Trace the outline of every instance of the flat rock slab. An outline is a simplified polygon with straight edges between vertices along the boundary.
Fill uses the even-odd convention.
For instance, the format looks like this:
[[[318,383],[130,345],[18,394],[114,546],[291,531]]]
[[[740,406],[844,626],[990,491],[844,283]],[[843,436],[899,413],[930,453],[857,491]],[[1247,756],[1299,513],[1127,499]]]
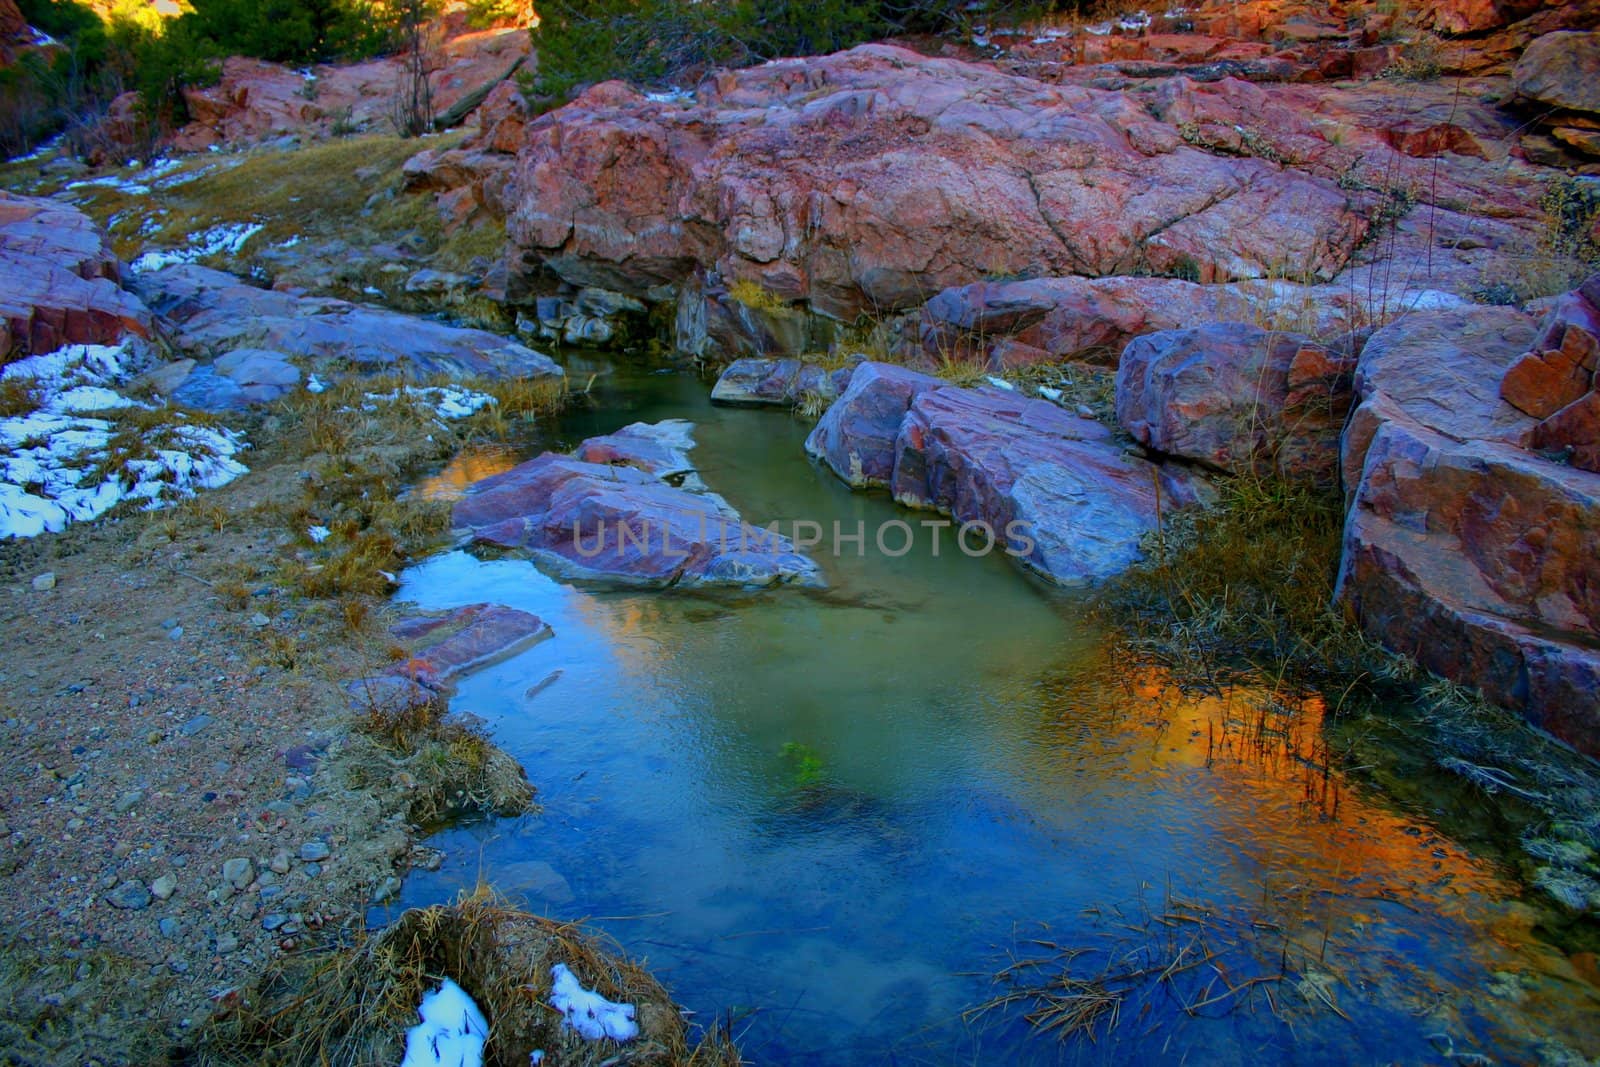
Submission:
[[[819,567],[779,534],[747,524],[727,502],[698,486],[698,476],[689,470],[676,486],[650,470],[651,466],[679,475],[678,464],[658,455],[663,443],[681,440],[682,427],[669,425],[661,436],[653,439],[649,428],[637,424],[615,434],[584,442],[578,453],[615,462],[595,462],[550,452],[474,485],[454,507],[453,525],[471,532],[477,542],[523,551],[543,568],[559,577],[627,586],[712,586],[763,587],[784,584],[824,585]]]
[[[1344,436],[1342,463],[1350,497],[1338,591],[1369,633],[1443,677],[1475,686],[1494,702],[1520,710],[1533,723],[1591,755],[1600,755],[1600,584],[1594,580],[1600,552],[1600,475],[1548,460],[1528,450],[1537,423],[1498,395],[1501,376],[1535,341],[1535,322],[1514,309],[1482,308],[1463,312],[1418,313],[1380,331],[1369,340],[1358,366],[1356,388],[1360,403]]]
[[[892,365],[865,363],[858,369],[848,390],[823,418],[806,443],[808,451],[854,487],[886,486],[903,505],[943,512],[962,524],[982,524],[997,546],[1023,566],[1057,585],[1082,585],[1104,580],[1140,559],[1141,538],[1157,528],[1162,508],[1189,507],[1208,493],[1206,479],[1190,471],[1137,458],[1117,445],[1105,425],[1070,414],[1053,404],[996,388],[966,389]]]
[[[553,635],[551,628],[536,615],[499,604],[481,603],[458,608],[441,617],[421,617],[405,620],[390,630],[396,638],[414,645],[412,658],[396,667],[394,672],[435,689],[456,677],[517,653],[537,642]]]
[[[196,357],[242,349],[269,350],[319,370],[337,364],[368,372],[401,371],[414,376],[441,376],[456,379],[554,378],[564,373],[550,358],[507,338],[486,331],[454,327],[436,321],[332,299],[315,298],[253,287],[226,273],[192,265],[179,265],[136,276],[135,288],[171,328],[178,348]]]

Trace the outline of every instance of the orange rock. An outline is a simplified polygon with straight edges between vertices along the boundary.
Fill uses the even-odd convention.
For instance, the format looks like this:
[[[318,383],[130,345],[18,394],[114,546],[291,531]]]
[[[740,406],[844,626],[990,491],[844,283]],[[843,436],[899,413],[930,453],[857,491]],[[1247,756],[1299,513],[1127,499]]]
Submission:
[[[1593,381],[1592,371],[1585,368],[1582,361],[1562,349],[1554,349],[1542,352],[1527,352],[1511,365],[1502,380],[1500,394],[1513,407],[1537,419],[1547,418],[1589,392]]]
[[[1589,471],[1600,472],[1600,393],[1592,390],[1544,420],[1534,429],[1532,440],[1533,448],[1548,451],[1565,451],[1572,466]]]

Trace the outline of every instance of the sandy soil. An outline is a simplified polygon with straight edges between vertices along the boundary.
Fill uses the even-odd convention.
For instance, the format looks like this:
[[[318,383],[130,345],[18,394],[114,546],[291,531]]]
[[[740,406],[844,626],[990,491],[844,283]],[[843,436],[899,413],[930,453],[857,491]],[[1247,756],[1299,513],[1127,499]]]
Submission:
[[[0,769],[0,972],[10,988],[0,1011],[0,1059],[17,1063],[143,1063],[182,1045],[214,1001],[278,956],[336,943],[361,926],[364,908],[411,862],[438,862],[427,850],[414,850],[400,788],[348,789],[350,764],[362,751],[340,682],[369,672],[390,655],[381,601],[371,619],[352,627],[338,604],[294,597],[271,581],[273,559],[291,550],[270,506],[297,497],[301,464],[274,451],[269,432],[252,426],[251,474],[184,507],[71,528],[63,535],[0,544],[0,742],[11,756]]]

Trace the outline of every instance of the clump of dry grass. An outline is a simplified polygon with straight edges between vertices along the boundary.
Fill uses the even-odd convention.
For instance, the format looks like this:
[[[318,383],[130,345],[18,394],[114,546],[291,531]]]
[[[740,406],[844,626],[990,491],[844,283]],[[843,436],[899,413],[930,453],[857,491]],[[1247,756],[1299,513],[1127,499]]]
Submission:
[[[443,696],[413,701],[370,700],[357,728],[382,751],[370,751],[353,763],[353,785],[375,784],[396,786],[408,797],[410,821],[422,826],[435,826],[456,815],[490,813],[510,816],[536,810],[532,788],[520,764],[486,738],[475,718],[449,714]],[[387,772],[388,782],[371,781]]]
[[[20,417],[32,413],[41,405],[37,382],[28,378],[12,378],[0,380],[0,418]]]
[[[1027,1023],[1066,1042],[1079,1039],[1095,1042],[1110,1035],[1129,1018],[1147,1033],[1162,1024],[1163,1016],[1218,1019],[1242,1010],[1268,1010],[1281,1021],[1290,1022],[1291,1008],[1308,1006],[1344,1016],[1333,995],[1334,984],[1326,969],[1330,916],[1319,929],[1275,916],[1263,910],[1210,905],[1179,899],[1168,889],[1162,905],[1096,909],[1086,917],[1102,936],[1087,944],[1064,946],[1044,936],[1030,939],[993,978],[1008,989],[964,1013],[969,1023],[993,1012],[1021,1008]],[[1303,898],[1299,914],[1307,914]]]
[[[580,927],[528,914],[481,886],[455,903],[406,911],[385,931],[329,958],[299,954],[274,965],[254,987],[230,997],[198,1036],[193,1061],[208,1067],[269,1063],[293,1067],[338,1067],[399,1062],[404,1052],[404,1030],[417,1022],[416,1009],[423,996],[447,976],[458,983],[484,1011],[490,1031],[484,1059],[495,1067],[526,1067],[534,1050],[543,1050],[546,1063],[584,1065],[629,1063],[709,1067],[740,1064],[739,1054],[723,1034],[712,1035],[691,1049],[685,1024],[664,988],[639,965],[618,956]],[[549,1005],[552,966],[564,962],[584,984],[612,1000],[635,1004],[641,1036],[625,1045],[582,1040]]]
[[[1106,584],[1099,597],[1099,609],[1124,627],[1131,648],[1169,667],[1184,684],[1216,688],[1240,674],[1262,674],[1303,684],[1331,684],[1340,689],[1374,685],[1389,657],[1331,605],[1343,530],[1343,503],[1337,490],[1293,486],[1263,477],[1242,476],[1220,480],[1221,498],[1217,506],[1168,514],[1160,530],[1146,539],[1147,562]]]

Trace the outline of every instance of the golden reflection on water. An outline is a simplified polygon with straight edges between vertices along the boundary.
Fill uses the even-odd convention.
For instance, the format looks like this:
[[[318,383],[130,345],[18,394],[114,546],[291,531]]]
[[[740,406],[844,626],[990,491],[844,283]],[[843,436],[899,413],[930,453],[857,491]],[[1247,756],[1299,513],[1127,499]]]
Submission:
[[[1227,864],[1246,858],[1260,870],[1261,910],[1321,957],[1316,966],[1348,983],[1380,988],[1420,1016],[1443,1018],[1468,1009],[1480,1012],[1506,1031],[1572,1041],[1575,1018],[1600,1018],[1600,994],[1587,953],[1568,958],[1537,935],[1542,918],[1512,874],[1491,858],[1475,855],[1446,836],[1424,816],[1396,810],[1381,793],[1342,772],[1339,753],[1329,751],[1323,729],[1328,710],[1321,695],[1289,693],[1266,686],[1234,685],[1219,695],[1186,692],[1161,668],[1119,659],[1096,671],[1074,672],[1075,680],[1047,682],[1058,714],[1043,721],[1037,752],[1076,772],[1093,765],[1099,775],[1136,778],[1186,775],[1202,784],[1196,802],[1205,804],[1214,836],[1228,847]],[[1482,938],[1472,952],[1490,995],[1466,1000],[1442,995],[1426,959],[1369,958],[1362,953],[1376,927],[1408,922],[1402,911],[1421,917],[1460,918]],[[1585,1056],[1600,1054],[1600,1027],[1579,1044]],[[1205,872],[1189,871],[1187,878],[1204,880]]]
[[[465,449],[452,458],[440,471],[419,481],[412,492],[424,500],[452,501],[460,499],[468,487],[478,481],[508,471],[519,462],[519,455],[512,446],[497,444],[484,444]]]

